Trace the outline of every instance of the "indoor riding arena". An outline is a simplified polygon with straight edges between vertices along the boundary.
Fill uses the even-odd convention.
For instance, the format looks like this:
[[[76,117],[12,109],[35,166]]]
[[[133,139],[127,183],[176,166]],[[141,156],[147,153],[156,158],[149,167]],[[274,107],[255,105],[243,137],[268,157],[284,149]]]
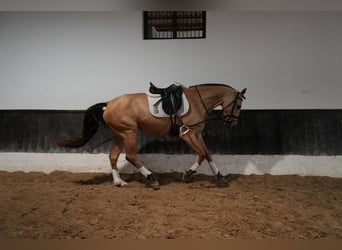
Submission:
[[[29,5],[24,1],[0,4],[0,239],[342,239],[342,233],[342,5],[337,1],[282,1],[213,1],[218,4],[182,5],[151,5],[151,1],[131,7],[101,4],[82,5],[80,1],[74,0],[70,7],[66,2],[50,5]],[[187,120],[186,116],[197,111],[207,119],[196,121],[196,125],[179,124],[179,134],[175,136],[154,134],[138,130],[134,147],[140,167],[136,168],[131,146],[121,147],[121,134],[105,123],[102,117],[91,116],[97,123],[90,128],[97,133],[84,144],[76,148],[61,147],[60,139],[81,134],[90,106],[99,103],[107,103],[101,112],[110,112],[113,120],[122,118],[122,126],[130,124],[125,117],[132,117],[130,109],[121,113],[111,110],[109,100],[122,95],[148,92],[150,83],[164,89],[173,84],[196,89],[195,96],[200,104],[196,106],[189,95],[189,110],[184,117],[173,115],[161,118],[167,123]],[[200,86],[209,84],[236,91],[236,97],[226,106],[222,100],[211,100],[216,106],[207,106],[207,95]],[[200,164],[201,147],[189,147],[189,139],[203,125],[203,139],[212,159],[204,152],[205,161]],[[149,183],[152,176],[160,183],[157,189]],[[141,118],[133,129],[142,129],[145,120]],[[119,149],[123,149],[118,158],[108,156]],[[121,185],[113,185],[120,172]],[[238,122],[234,128],[227,128],[232,121]],[[227,185],[219,185],[221,176]],[[184,178],[190,170],[191,178]]]

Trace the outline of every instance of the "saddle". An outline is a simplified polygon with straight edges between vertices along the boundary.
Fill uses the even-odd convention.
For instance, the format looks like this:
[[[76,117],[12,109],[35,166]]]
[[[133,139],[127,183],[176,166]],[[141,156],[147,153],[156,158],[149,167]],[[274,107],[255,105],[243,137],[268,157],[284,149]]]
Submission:
[[[182,86],[177,85],[173,84],[166,88],[159,88],[155,86],[151,81],[150,84],[149,92],[153,94],[158,94],[162,97],[153,105],[156,106],[161,102],[162,102],[162,107],[165,113],[171,116],[171,115],[175,115],[182,105],[182,98],[183,90]]]

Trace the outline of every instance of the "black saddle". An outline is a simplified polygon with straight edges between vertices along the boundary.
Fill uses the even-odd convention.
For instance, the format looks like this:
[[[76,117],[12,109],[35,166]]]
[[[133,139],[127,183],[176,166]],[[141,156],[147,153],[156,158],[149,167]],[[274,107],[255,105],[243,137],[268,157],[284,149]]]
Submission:
[[[162,96],[166,96],[172,93],[173,92],[177,91],[178,87],[179,88],[181,87],[174,84],[171,85],[165,88],[159,88],[155,86],[151,81],[150,83],[150,87],[149,89],[150,93],[155,94],[160,94]]]
[[[182,104],[182,96],[183,90],[182,86],[177,85],[173,84],[166,88],[157,88],[151,81],[149,90],[151,94],[159,94],[161,95],[161,99],[155,104],[153,105],[158,105],[161,101],[162,103],[162,107],[165,113],[169,115],[174,115],[181,108]]]

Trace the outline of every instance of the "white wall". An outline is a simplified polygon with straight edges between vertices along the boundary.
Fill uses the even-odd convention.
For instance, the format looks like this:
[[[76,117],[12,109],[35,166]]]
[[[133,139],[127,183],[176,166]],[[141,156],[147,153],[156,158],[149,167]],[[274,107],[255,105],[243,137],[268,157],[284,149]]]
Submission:
[[[224,176],[230,174],[241,174],[245,175],[256,174],[289,175],[316,176],[326,176],[338,178],[342,178],[342,167],[341,169],[342,156],[315,156],[293,155],[212,155],[220,170]],[[111,170],[107,154],[89,154],[69,153],[65,154],[61,153],[56,154],[44,153],[17,153],[11,152],[9,153],[0,153],[0,171],[11,171],[9,172],[22,171],[27,172],[38,171],[46,173],[50,173],[54,171],[87,172],[101,172],[110,173]],[[194,155],[186,154],[176,155],[156,154],[142,154],[138,156],[151,171],[158,173],[182,173],[192,165],[196,158]],[[139,171],[125,159],[125,154],[121,154],[118,160],[118,167],[121,173],[135,173]],[[197,170],[199,174],[213,175],[208,163],[204,162]]]
[[[215,11],[207,13],[207,39],[193,40],[143,41],[142,36],[142,13],[138,11],[126,11],[124,12],[0,12],[0,109],[83,109],[96,102],[106,100],[126,92],[146,91],[149,80],[163,86],[175,81],[188,85],[207,82],[225,82],[239,89],[248,87],[247,98],[244,109],[279,109],[342,108],[342,12],[241,12]]]

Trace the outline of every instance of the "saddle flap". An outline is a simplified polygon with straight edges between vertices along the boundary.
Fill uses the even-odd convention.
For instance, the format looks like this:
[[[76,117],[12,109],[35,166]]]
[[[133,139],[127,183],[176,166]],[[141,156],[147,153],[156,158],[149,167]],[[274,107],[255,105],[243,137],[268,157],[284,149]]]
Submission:
[[[146,92],[146,94],[148,101],[149,109],[151,114],[156,117],[170,117],[170,115],[165,112],[161,101],[161,95],[157,94],[151,94],[150,92]],[[183,91],[181,97],[182,99],[181,106],[178,110],[176,114],[176,115],[180,117],[186,114],[189,110],[190,106],[188,100],[186,96]]]
[[[169,114],[170,115],[176,114],[179,109],[181,108],[182,104],[182,90],[180,91],[178,91],[170,93],[168,97],[162,98],[162,107],[165,113]]]

